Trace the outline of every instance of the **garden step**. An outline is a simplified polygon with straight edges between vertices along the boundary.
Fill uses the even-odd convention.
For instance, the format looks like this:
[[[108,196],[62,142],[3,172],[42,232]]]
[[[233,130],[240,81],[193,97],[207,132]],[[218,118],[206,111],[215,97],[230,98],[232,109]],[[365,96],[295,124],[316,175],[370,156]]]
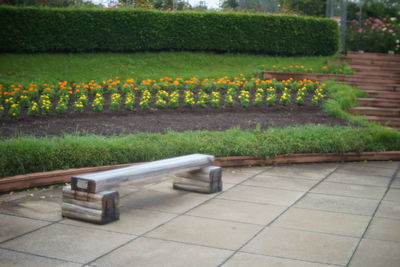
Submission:
[[[400,75],[400,70],[396,71],[390,70],[385,70],[363,69],[359,69],[353,68],[353,75],[356,76],[361,76],[365,77],[366,76],[375,77],[379,77],[398,78]]]
[[[390,54],[376,53],[361,53],[352,51],[348,51],[350,52],[347,52],[347,57],[352,58],[362,58],[377,59],[381,59],[391,61],[395,61],[400,62],[400,55],[395,54],[395,55]]]
[[[357,82],[362,83],[381,84],[389,84],[393,85],[394,84],[399,84],[400,86],[400,78],[395,77],[397,78],[379,77],[364,76],[354,75],[346,75],[343,80],[346,82]]]
[[[396,72],[386,71],[379,70],[363,69],[357,69],[357,70],[353,68],[353,72],[354,72],[353,76],[358,77],[366,77],[377,78],[381,77],[388,78],[396,78],[394,79],[400,80],[400,71]]]
[[[400,99],[400,90],[399,92],[391,91],[387,91],[369,90],[365,90],[369,97],[376,98],[394,99]]]
[[[357,100],[360,105],[364,106],[381,107],[396,108],[400,108],[400,100],[393,100],[377,98],[358,98]]]
[[[350,114],[351,113],[357,113],[366,115],[371,116],[378,116],[391,117],[395,117],[399,118],[400,116],[400,108],[387,108],[369,107],[356,107],[349,109]]]
[[[350,84],[359,88],[367,90],[387,91],[400,91],[400,85],[389,85],[383,84],[385,85],[379,84],[364,83],[356,82],[347,82]]]
[[[399,67],[395,66],[396,67],[383,65],[382,66],[366,64],[351,64],[350,62],[349,66],[354,70],[357,71],[361,70],[378,71],[384,71],[396,73],[399,73],[400,71]]]
[[[400,62],[395,61],[391,61],[376,59],[367,59],[353,58],[349,58],[347,62],[351,65],[355,65],[368,64],[368,66],[380,66],[397,67],[398,69]]]
[[[367,116],[367,118],[370,122],[371,121],[383,124],[390,126],[396,127],[400,127],[400,118],[387,117],[377,116]]]

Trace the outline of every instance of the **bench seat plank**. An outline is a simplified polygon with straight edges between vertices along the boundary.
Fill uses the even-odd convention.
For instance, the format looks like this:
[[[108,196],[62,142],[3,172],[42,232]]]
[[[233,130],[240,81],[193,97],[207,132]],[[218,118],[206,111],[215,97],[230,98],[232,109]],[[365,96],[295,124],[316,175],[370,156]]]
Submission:
[[[73,176],[71,180],[71,189],[91,193],[97,193],[111,188],[121,182],[140,180],[146,178],[162,175],[178,171],[209,166],[214,160],[214,156],[202,154],[194,154],[190,155],[182,156],[142,164],[118,169],[95,173],[84,174],[82,175]]]

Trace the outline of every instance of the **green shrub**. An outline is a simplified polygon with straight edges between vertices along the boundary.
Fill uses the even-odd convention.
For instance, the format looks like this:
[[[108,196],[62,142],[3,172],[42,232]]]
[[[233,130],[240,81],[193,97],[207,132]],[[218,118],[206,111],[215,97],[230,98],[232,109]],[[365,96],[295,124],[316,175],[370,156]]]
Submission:
[[[147,161],[194,153],[206,153],[221,157],[242,155],[249,156],[261,156],[268,157],[285,154],[298,153],[354,152],[400,150],[400,133],[383,127],[340,127],[318,126],[303,126],[278,129],[242,131],[238,128],[220,132],[214,131],[170,132],[163,134],[150,134],[138,133],[120,137],[116,136],[107,137],[95,135],[91,136],[85,136],[67,135],[63,137],[45,137],[41,138],[29,137],[18,137],[0,141],[0,177],[18,174],[59,169]]]
[[[264,53],[276,55],[332,55],[337,51],[338,43],[338,28],[335,22],[327,19],[284,15],[275,15],[232,13],[202,12],[166,12],[147,10],[117,9],[30,8],[8,7],[0,7],[0,52],[78,52],[109,51],[113,52],[132,51],[149,51],[172,50],[231,52],[247,52]]]

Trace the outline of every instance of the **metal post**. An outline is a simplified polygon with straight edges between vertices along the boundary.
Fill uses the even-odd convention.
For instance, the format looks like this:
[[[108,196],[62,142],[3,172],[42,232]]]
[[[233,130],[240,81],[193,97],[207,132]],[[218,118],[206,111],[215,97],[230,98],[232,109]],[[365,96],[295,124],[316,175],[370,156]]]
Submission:
[[[347,52],[346,51],[346,39],[347,21],[347,0],[341,0],[340,7],[341,14],[340,25],[340,51],[343,53]]]
[[[360,0],[359,5],[360,5],[359,18],[359,30],[360,28],[362,32],[363,30],[362,15],[362,8],[363,2],[364,1]],[[361,35],[359,35],[358,42],[358,51],[359,51],[363,50],[361,48]]]

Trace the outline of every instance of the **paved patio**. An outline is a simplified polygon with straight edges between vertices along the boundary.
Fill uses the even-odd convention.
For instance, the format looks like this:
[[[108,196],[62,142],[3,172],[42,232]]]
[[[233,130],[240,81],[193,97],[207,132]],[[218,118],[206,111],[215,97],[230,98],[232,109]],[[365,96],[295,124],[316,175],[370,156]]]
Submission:
[[[224,191],[218,194],[206,195],[172,190],[169,177],[148,185],[125,185],[119,189],[121,196],[121,220],[105,225],[98,225],[60,218],[61,188],[38,191],[30,191],[0,196],[0,266],[211,266],[386,266],[400,266],[400,162],[337,163],[339,164],[306,164],[274,167],[234,168],[223,169]]]

